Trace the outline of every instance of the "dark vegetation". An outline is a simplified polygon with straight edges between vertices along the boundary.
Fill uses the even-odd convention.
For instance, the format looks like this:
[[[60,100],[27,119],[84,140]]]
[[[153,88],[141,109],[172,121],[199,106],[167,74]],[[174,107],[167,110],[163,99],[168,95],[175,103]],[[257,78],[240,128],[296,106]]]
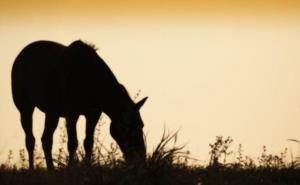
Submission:
[[[9,152],[7,161],[0,166],[0,185],[60,185],[64,184],[69,185],[180,185],[214,185],[218,184],[243,185],[300,185],[300,164],[299,158],[292,159],[291,162],[287,162],[287,149],[278,155],[268,154],[265,146],[261,155],[256,160],[244,155],[242,145],[239,145],[238,151],[234,152],[230,149],[233,141],[230,137],[225,138],[221,136],[216,137],[216,141],[209,145],[210,160],[208,164],[201,164],[195,159],[191,158],[189,152],[184,151],[184,147],[176,145],[177,137],[177,133],[169,134],[164,133],[160,142],[151,154],[148,155],[146,164],[133,166],[127,165],[122,158],[121,152],[114,143],[107,149],[95,136],[94,153],[91,164],[84,161],[84,152],[83,148],[79,148],[77,152],[77,158],[78,162],[73,166],[67,167],[67,153],[65,149],[66,139],[65,131],[61,127],[60,144],[59,150],[55,152],[55,157],[56,170],[52,171],[46,170],[42,151],[35,151],[35,170],[32,171],[28,170],[28,164],[26,151],[23,149],[19,151],[19,161],[15,165],[12,152]],[[228,158],[235,155],[235,160],[229,162]]]

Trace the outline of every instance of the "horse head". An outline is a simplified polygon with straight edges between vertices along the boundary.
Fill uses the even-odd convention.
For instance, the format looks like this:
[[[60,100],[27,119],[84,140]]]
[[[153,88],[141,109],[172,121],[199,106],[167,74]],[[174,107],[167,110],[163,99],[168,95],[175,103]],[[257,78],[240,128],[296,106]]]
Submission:
[[[145,145],[143,129],[144,125],[140,115],[139,111],[147,99],[147,96],[137,103],[132,102],[132,103],[126,105],[123,111],[120,112],[118,116],[115,116],[112,120],[110,128],[110,132],[112,136],[118,144],[120,148],[124,155],[126,162],[131,163],[139,161],[145,161],[146,157],[146,149]]]

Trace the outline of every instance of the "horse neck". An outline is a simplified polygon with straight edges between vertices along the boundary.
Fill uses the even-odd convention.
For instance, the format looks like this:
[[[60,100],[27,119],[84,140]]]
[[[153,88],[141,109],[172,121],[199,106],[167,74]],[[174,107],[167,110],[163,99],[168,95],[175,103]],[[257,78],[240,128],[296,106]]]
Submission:
[[[128,106],[132,101],[129,96],[128,93],[121,90],[119,89],[121,88],[117,88],[110,92],[108,92],[107,97],[103,98],[105,99],[104,107],[103,105],[103,111],[112,119],[116,118],[122,112],[125,110],[126,110],[126,106]]]

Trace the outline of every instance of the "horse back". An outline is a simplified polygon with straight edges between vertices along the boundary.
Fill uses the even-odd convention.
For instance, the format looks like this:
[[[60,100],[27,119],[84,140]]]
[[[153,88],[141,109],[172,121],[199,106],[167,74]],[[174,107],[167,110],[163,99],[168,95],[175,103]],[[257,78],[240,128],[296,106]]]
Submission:
[[[109,68],[105,63],[92,48],[80,41],[76,41],[68,46],[49,41],[39,41],[28,45],[22,50],[15,60],[12,71],[12,84],[13,98],[16,105],[19,110],[27,106],[35,106],[44,112],[54,112],[64,117],[65,112],[71,109],[79,112],[83,112],[89,109],[101,109],[106,102],[108,97],[117,96],[119,85],[117,80]]]

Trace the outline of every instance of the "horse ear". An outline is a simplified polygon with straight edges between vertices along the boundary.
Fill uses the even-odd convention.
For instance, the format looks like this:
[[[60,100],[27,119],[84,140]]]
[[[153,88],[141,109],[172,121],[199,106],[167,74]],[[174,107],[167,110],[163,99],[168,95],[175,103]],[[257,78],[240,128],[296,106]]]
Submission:
[[[139,110],[141,108],[148,98],[149,97],[146,97],[144,98],[138,102],[136,104],[136,108]]]

